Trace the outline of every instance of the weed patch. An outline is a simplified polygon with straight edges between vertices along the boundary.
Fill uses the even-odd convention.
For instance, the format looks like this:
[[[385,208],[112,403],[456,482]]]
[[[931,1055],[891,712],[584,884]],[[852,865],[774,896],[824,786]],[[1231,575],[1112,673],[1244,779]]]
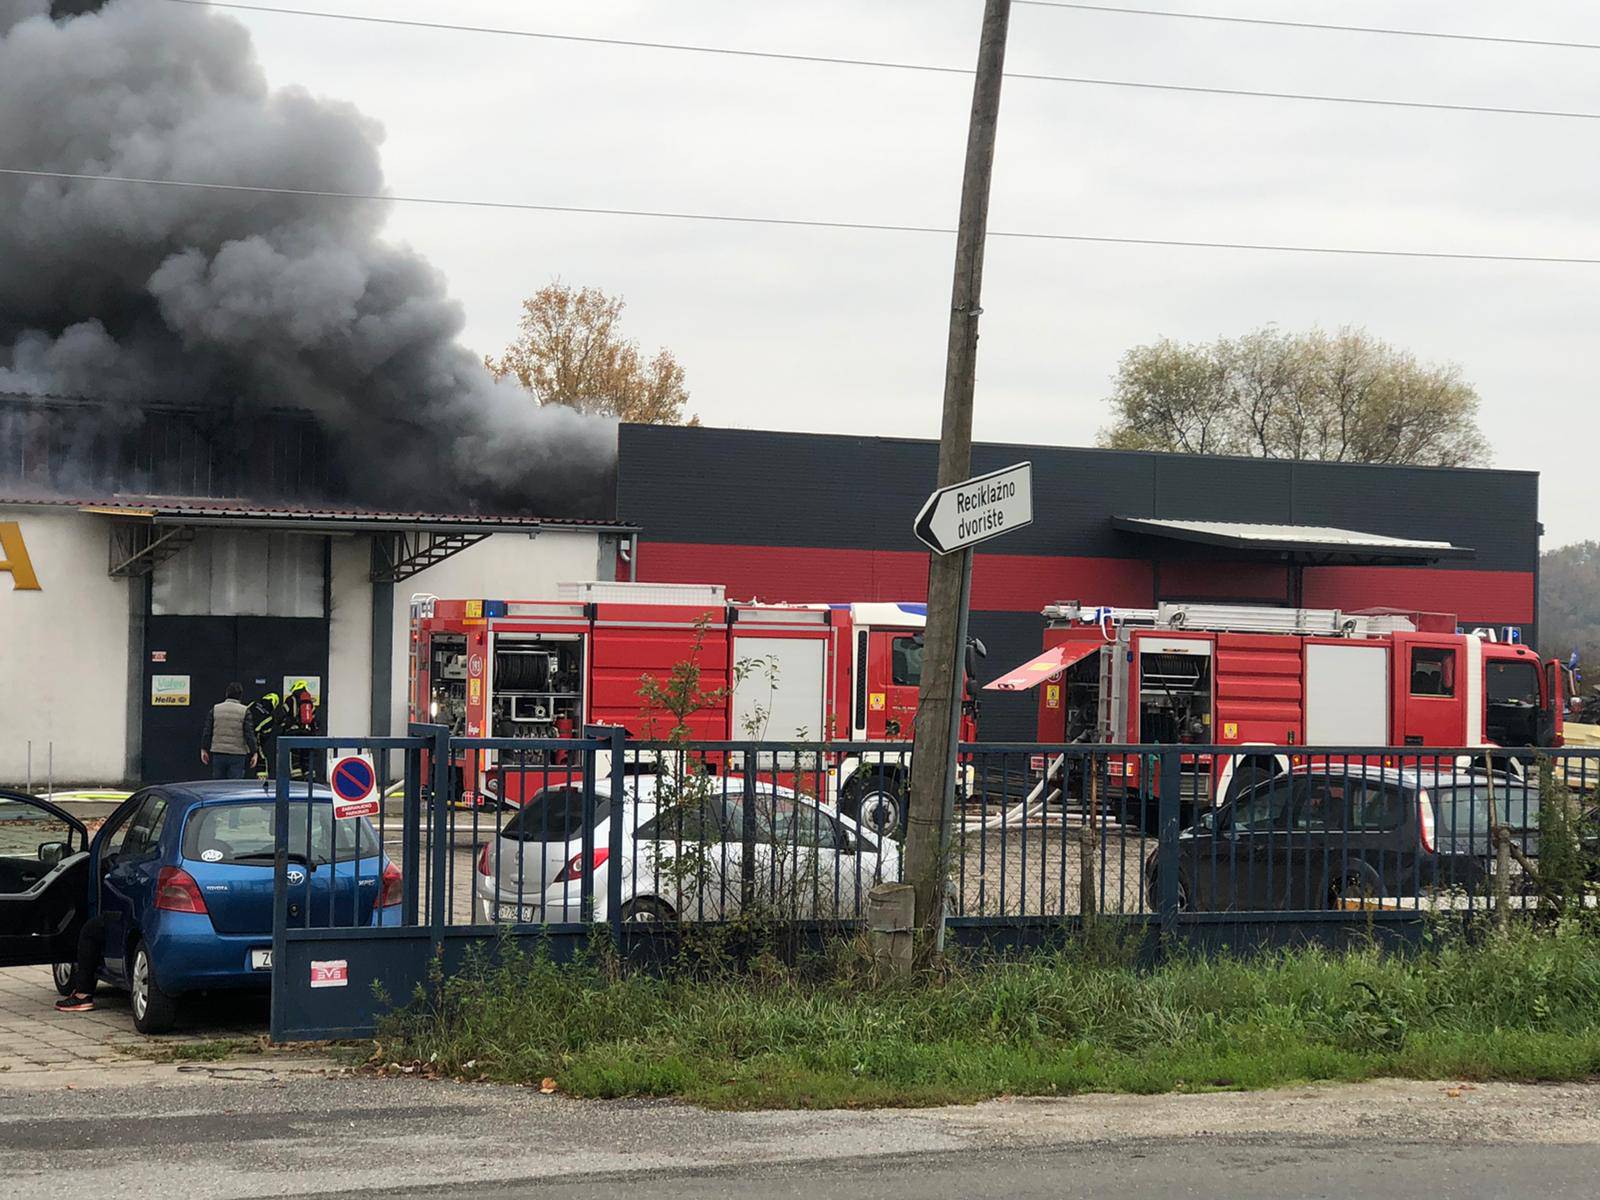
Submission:
[[[495,963],[480,958],[436,995],[388,1018],[377,1040],[381,1058],[434,1063],[438,1072],[524,1084],[552,1077],[567,1094],[594,1097],[675,1097],[720,1108],[888,1106],[968,1102],[1002,1094],[1205,1091],[1377,1077],[1561,1080],[1600,1074],[1600,941],[1584,929],[1565,924],[1547,933],[1521,932],[1475,945],[1445,942],[1405,956],[1368,948],[1342,953],[1307,948],[1248,959],[1194,957],[1143,970],[1103,953],[1066,952],[1014,961],[970,962],[879,985],[847,959],[798,969],[771,962],[741,973],[697,970],[659,976],[621,972],[603,960],[560,966],[505,946]]]

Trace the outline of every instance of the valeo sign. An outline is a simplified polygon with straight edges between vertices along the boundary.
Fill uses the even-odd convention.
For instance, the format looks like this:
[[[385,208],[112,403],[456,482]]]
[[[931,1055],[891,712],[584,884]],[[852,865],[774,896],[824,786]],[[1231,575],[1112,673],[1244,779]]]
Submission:
[[[0,521],[0,571],[11,574],[13,590],[42,590],[22,536],[20,525],[14,521]]]

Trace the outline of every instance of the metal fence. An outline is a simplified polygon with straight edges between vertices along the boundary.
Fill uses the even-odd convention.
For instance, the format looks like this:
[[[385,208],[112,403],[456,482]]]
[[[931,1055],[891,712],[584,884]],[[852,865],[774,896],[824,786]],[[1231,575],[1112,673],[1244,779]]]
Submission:
[[[385,1003],[408,998],[430,971],[454,971],[468,949],[508,937],[540,941],[559,959],[602,937],[628,959],[668,952],[685,931],[730,923],[816,935],[860,927],[873,886],[904,881],[904,836],[909,820],[909,746],[879,743],[636,742],[609,728],[561,741],[450,738],[442,728],[415,726],[407,739],[286,739],[279,753],[371,751],[386,798],[360,838],[330,841],[356,861],[349,903],[318,902],[316,870],[294,871],[293,846],[311,847],[313,783],[283,778],[278,789],[279,854],[274,945],[274,1036],[365,1033]],[[1593,903],[1593,887],[1553,899],[1539,869],[1542,842],[1554,829],[1594,883],[1600,752],[1274,747],[981,744],[964,746],[956,809],[942,835],[948,937],[959,943],[1020,947],[1069,938],[1089,920],[1119,923],[1154,946],[1185,942],[1202,948],[1374,936],[1415,937],[1431,918],[1470,920],[1562,903]]]

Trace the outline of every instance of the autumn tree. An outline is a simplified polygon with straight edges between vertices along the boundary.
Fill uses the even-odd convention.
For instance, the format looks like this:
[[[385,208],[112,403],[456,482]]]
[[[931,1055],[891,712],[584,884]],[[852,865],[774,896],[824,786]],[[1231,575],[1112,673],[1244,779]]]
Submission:
[[[523,301],[517,336],[498,359],[485,357],[485,365],[498,378],[513,376],[543,405],[563,405],[585,413],[611,416],[629,422],[697,425],[698,418],[684,415],[688,399],[684,370],[669,350],[661,349],[646,361],[636,341],[623,337],[619,328],[625,301],[595,288],[575,289],[556,280]]]
[[[1209,344],[1182,344],[1166,339],[1128,351],[1121,360],[1111,399],[1113,422],[1100,431],[1099,443],[1107,447],[1295,459],[1448,466],[1486,463],[1489,445],[1477,426],[1478,395],[1453,364],[1430,365],[1357,329],[1288,335],[1269,326],[1238,337]]]

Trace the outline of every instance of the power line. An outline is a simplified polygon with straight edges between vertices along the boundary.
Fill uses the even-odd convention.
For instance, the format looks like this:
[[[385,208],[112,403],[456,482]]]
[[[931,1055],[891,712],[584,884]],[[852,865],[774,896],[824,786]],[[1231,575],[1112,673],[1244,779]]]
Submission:
[[[0,175],[22,177],[340,200],[383,202],[484,209],[874,232],[955,235],[955,228],[939,226],[617,208],[444,197],[395,195],[66,172],[0,167]],[[1265,243],[1073,234],[1038,231],[989,230],[988,238],[1176,248],[1233,250],[1261,252],[1554,265],[1600,265],[1600,257],[1504,254]]]
[[[1271,27],[1460,41],[1530,47],[1593,50],[1600,49],[1600,43],[1552,39],[1540,39],[1478,34],[1324,23],[1127,7],[1071,2],[1067,0],[1012,0],[1019,5],[1112,14],[1180,19]]]
[[[226,10],[317,18],[366,24],[515,37],[552,41],[782,61],[965,76],[973,74],[969,68],[888,60],[849,58],[682,43],[636,40],[364,15],[217,0],[167,0],[171,3]],[[1559,119],[1600,120],[1600,112],[1449,103],[1337,95],[1299,93],[1010,71],[1005,78],[1034,82],[1248,98]]]

